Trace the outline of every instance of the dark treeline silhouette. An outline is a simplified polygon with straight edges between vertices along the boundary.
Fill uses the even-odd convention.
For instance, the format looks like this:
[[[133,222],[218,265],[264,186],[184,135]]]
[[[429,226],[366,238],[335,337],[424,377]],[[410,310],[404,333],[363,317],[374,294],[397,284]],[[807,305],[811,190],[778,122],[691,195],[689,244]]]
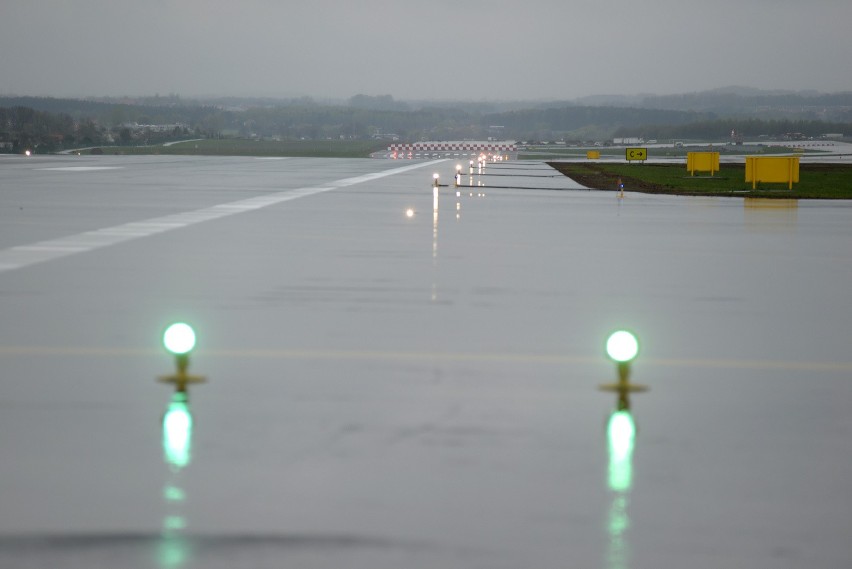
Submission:
[[[181,138],[231,136],[288,140],[363,139],[375,138],[401,141],[508,139],[523,141],[565,140],[570,141],[605,140],[610,137],[642,136],[646,139],[717,139],[730,136],[731,130],[744,137],[783,136],[793,132],[812,138],[828,133],[852,134],[852,95],[753,95],[723,92],[710,92],[678,96],[630,98],[631,107],[613,103],[619,97],[607,97],[608,105],[563,102],[545,103],[401,102],[388,95],[377,96],[355,95],[345,102],[323,104],[306,97],[286,100],[229,98],[202,102],[182,100],[179,96],[90,100],[31,97],[0,97],[0,151],[19,152],[29,147],[40,153],[75,147],[114,144],[149,144]]]

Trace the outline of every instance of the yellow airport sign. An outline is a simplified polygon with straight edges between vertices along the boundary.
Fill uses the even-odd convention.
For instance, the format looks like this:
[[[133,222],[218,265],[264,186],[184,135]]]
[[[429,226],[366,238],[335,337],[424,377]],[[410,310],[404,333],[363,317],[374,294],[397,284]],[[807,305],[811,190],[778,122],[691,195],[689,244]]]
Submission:
[[[767,183],[787,183],[790,191],[794,182],[799,183],[799,156],[746,156],[745,182],[752,182],[752,189],[755,189],[758,182]]]
[[[693,177],[696,170],[703,172],[709,171],[712,177],[713,173],[719,170],[720,152],[687,152],[687,169]]]
[[[587,159],[600,159],[601,153],[600,155],[600,151],[593,150],[589,150],[588,152],[587,150]]]
[[[633,148],[629,147],[625,149],[626,153],[626,161],[643,161],[647,160],[647,148]]]

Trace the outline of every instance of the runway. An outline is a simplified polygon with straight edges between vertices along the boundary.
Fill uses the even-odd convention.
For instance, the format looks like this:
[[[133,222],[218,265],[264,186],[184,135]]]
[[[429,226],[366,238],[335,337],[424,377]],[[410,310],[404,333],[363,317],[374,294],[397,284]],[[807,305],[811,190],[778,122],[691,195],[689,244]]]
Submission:
[[[0,567],[171,568],[294,567],[407,568],[468,567],[847,568],[852,562],[852,497],[847,488],[852,465],[851,362],[852,310],[847,291],[852,273],[852,202],[747,202],[738,198],[691,198],[588,191],[535,160],[492,164],[454,185],[454,160],[405,160],[37,156],[0,159],[0,370]],[[159,340],[169,322],[191,322],[199,337],[189,367],[208,381],[190,389],[191,448],[180,465],[164,451],[162,420],[173,391],[155,380],[176,365]],[[616,366],[604,354],[605,337],[618,327],[635,330],[641,343],[631,378],[651,388],[629,398],[636,436],[626,448],[615,445],[606,427],[618,401],[597,386],[616,380]]]

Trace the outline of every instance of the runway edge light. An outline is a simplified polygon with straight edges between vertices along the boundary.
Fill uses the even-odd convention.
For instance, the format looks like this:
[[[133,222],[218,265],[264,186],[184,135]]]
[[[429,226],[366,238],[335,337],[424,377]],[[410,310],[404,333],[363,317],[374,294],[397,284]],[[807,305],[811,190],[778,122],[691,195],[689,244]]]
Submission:
[[[195,333],[191,326],[182,322],[171,324],[166,330],[163,336],[163,343],[165,348],[174,355],[180,355],[187,354],[195,347],[196,339]]]
[[[637,357],[639,350],[639,343],[636,335],[629,331],[621,329],[610,334],[606,341],[606,352],[608,357],[616,363],[618,371],[618,382],[599,386],[601,390],[618,393],[617,406],[607,422],[607,434],[609,453],[609,486],[612,491],[621,493],[629,491],[632,483],[632,455],[635,442],[636,428],[630,409],[630,393],[648,390],[647,386],[630,383],[629,379],[631,362]]]
[[[647,391],[647,386],[631,384],[629,380],[631,369],[631,364],[639,352],[639,343],[636,335],[629,331],[621,329],[616,331],[609,335],[606,342],[606,353],[609,358],[616,363],[618,372],[618,382],[614,384],[605,384],[600,386],[601,390],[617,392],[623,396],[632,391]]]
[[[614,361],[618,363],[627,363],[632,361],[638,355],[639,345],[636,336],[631,332],[624,330],[618,330],[610,335],[606,343],[606,351],[608,356]]]
[[[159,377],[160,382],[175,384],[177,392],[185,393],[188,385],[192,383],[201,383],[207,380],[203,376],[189,375],[187,371],[189,364],[189,355],[196,345],[196,336],[192,327],[184,322],[171,324],[165,331],[162,339],[165,349],[175,356],[177,369],[175,374]]]

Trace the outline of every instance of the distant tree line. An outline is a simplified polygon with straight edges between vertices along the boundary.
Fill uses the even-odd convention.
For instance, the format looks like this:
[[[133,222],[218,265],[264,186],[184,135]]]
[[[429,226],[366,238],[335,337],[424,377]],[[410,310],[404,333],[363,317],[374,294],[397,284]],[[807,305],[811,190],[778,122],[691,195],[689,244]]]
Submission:
[[[321,104],[307,97],[289,100],[227,99],[204,103],[185,101],[176,96],[97,101],[27,97],[0,97],[0,151],[19,152],[29,147],[40,153],[68,148],[114,144],[152,144],[188,137],[211,138],[231,136],[288,140],[363,139],[397,139],[401,141],[511,139],[522,141],[585,141],[637,136],[658,140],[727,137],[733,131],[742,136],[780,136],[792,132],[814,137],[827,133],[852,134],[852,120],[836,122],[798,118],[788,119],[722,116],[716,111],[609,105],[582,105],[567,103],[530,103],[525,107],[517,103],[410,103],[395,101],[390,95],[370,96],[361,94],[339,103]],[[797,101],[835,103],[831,115],[844,117],[852,96],[838,95],[831,98],[781,97],[782,111]],[[741,96],[722,94],[706,101],[744,100]],[[697,94],[684,98],[706,100]]]
[[[713,91],[675,95],[644,97],[638,106],[645,108],[653,108],[675,110],[694,110],[704,112],[711,112],[724,117],[741,117],[767,119],[808,120],[845,123],[852,122],[852,93],[818,94],[808,94],[790,93],[768,94],[742,89],[738,92],[727,92]]]
[[[56,114],[37,110],[27,107],[18,106],[10,108],[0,107],[0,150],[8,152],[22,152],[28,149],[44,152],[50,152],[64,148],[69,145],[85,145],[100,144],[103,139],[103,131],[89,118],[76,121],[69,115],[65,113]]]
[[[49,153],[71,148],[86,147],[119,144],[153,144],[183,138],[193,134],[189,128],[175,126],[165,130],[160,128],[154,129],[141,126],[135,123],[131,126],[119,125],[112,128],[105,127],[92,117],[82,117],[76,120],[69,113],[53,113],[22,106],[8,108],[0,106],[0,152],[19,153],[29,150],[38,153]],[[148,125],[158,123],[144,123]]]

